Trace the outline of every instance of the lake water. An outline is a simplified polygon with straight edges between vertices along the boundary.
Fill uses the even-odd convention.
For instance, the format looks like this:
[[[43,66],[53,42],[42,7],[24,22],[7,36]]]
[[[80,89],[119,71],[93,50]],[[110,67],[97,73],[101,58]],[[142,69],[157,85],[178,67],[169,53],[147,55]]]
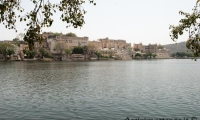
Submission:
[[[11,120],[21,120],[25,119],[36,120],[52,120],[56,119],[77,120],[123,120],[127,118],[132,119],[140,118],[141,119],[146,118],[150,119],[163,118],[179,118],[179,119],[195,117],[200,118],[200,59],[196,62],[191,60],[174,60],[153,60],[119,61],[105,61],[83,62],[0,62],[0,120],[6,119]]]

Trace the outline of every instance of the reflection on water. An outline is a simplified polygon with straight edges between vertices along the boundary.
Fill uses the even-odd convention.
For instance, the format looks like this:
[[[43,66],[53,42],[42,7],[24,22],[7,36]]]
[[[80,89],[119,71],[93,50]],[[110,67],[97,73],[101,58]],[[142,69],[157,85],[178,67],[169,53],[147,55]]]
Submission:
[[[199,103],[200,95],[199,67],[200,63],[199,61],[195,62],[190,60],[145,60],[141,61],[106,61],[84,62],[0,62],[0,119],[12,119],[16,120],[27,119],[79,119],[88,120],[117,119],[122,120],[128,117],[133,119],[138,117],[155,118],[161,117],[168,118],[178,118],[191,117],[195,116],[200,118],[200,101]]]

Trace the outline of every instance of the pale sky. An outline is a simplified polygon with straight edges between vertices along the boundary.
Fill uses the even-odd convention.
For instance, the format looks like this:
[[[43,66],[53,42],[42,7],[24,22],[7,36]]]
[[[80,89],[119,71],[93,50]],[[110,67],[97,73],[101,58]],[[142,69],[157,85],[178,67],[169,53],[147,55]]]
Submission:
[[[60,32],[65,33],[72,32],[76,34],[81,37],[85,36],[89,37],[89,40],[96,40],[100,38],[121,39],[125,40],[129,43],[139,43],[141,42],[146,45],[150,43],[155,44],[155,43],[159,44],[167,44],[174,43],[169,36],[170,31],[168,26],[171,24],[177,25],[179,20],[182,18],[178,13],[181,9],[186,12],[191,12],[197,0],[94,0],[98,5],[94,6],[88,3],[83,6],[86,11],[87,9],[87,13],[85,16],[85,20],[86,24],[84,24],[82,28],[75,29],[73,28],[66,28],[66,24],[61,21],[58,14],[54,16],[54,22],[51,28],[46,28],[42,30],[47,32],[51,31],[52,32]],[[21,23],[17,23],[18,33],[15,33],[14,30],[9,30],[5,28],[1,23],[0,25],[0,40],[11,40],[16,37],[17,34],[23,33],[26,26]],[[28,0],[22,0],[23,4],[22,6],[26,9],[30,9],[32,3]],[[188,36],[186,32],[185,35],[179,38],[178,42],[185,41]]]

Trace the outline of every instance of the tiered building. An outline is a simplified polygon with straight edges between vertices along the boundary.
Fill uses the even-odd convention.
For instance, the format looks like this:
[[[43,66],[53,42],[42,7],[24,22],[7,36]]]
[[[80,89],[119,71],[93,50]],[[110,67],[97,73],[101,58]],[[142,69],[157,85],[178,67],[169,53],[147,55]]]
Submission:
[[[115,40],[107,38],[103,38],[105,39],[99,39],[96,41],[90,41],[88,42],[94,45],[95,45],[96,48],[102,50],[117,49],[119,50],[131,48],[131,43],[126,43],[126,41],[124,40]]]

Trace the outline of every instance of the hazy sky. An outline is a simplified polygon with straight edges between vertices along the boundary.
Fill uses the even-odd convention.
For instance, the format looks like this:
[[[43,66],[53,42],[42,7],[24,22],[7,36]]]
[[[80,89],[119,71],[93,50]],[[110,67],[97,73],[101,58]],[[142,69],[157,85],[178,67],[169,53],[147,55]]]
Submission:
[[[54,22],[51,28],[46,28],[42,31],[60,32],[65,33],[72,32],[76,33],[80,37],[84,36],[88,36],[90,40],[96,40],[100,38],[105,38],[107,37],[111,39],[123,39],[130,43],[138,43],[142,42],[143,44],[156,43],[164,44],[175,43],[170,39],[169,34],[170,33],[169,26],[171,24],[177,25],[179,20],[182,18],[178,12],[181,10],[188,12],[191,12],[197,0],[95,0],[98,5],[94,6],[91,4],[86,4],[83,6],[86,11],[87,9],[87,13],[85,16],[85,20],[86,24],[80,29],[66,28],[66,24],[60,21],[58,14],[54,16]],[[9,30],[5,29],[3,25],[0,25],[0,40],[11,40],[16,37],[16,35],[24,31],[26,26],[21,23],[17,24],[18,33],[15,33],[14,30]],[[23,4],[22,6],[26,9],[30,9],[31,4],[30,0],[22,0]],[[178,42],[187,40],[187,33],[179,39]]]

